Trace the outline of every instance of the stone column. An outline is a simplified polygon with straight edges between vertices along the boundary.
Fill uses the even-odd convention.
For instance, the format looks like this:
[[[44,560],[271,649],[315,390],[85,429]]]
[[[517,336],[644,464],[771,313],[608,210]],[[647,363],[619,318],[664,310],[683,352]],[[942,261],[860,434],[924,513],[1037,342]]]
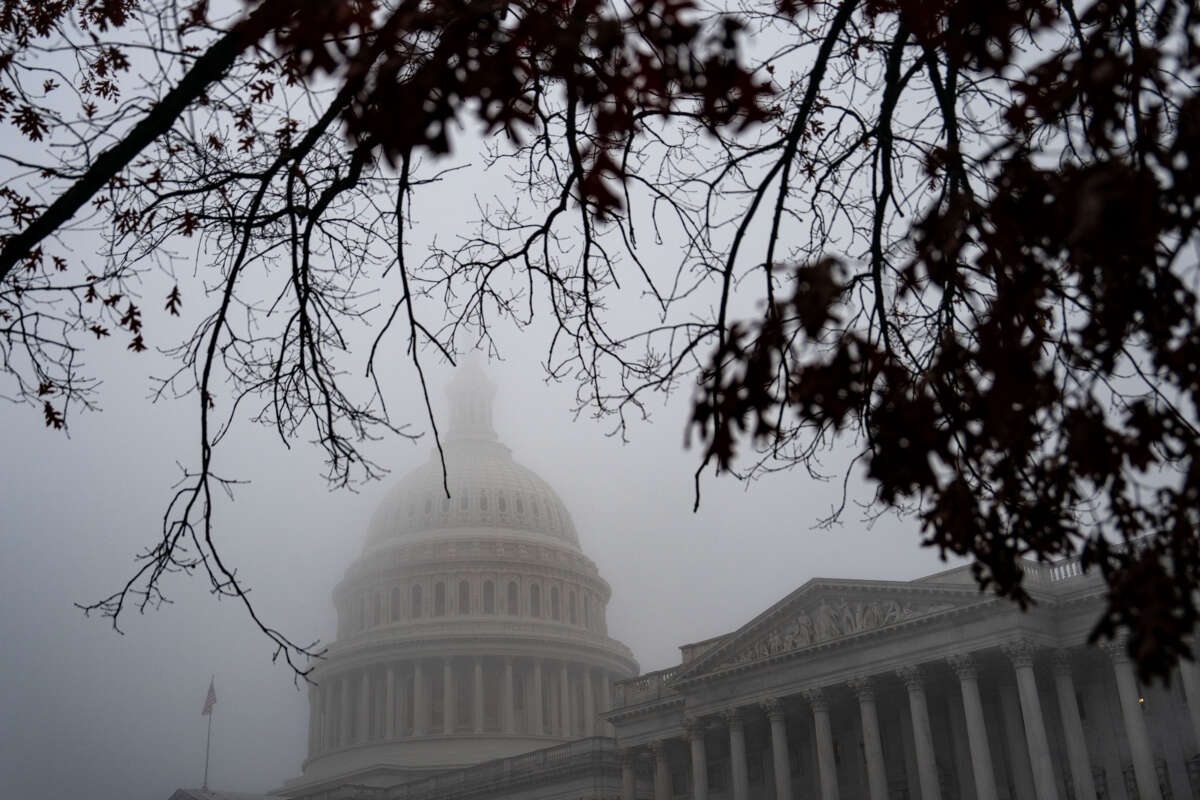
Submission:
[[[1006,739],[1006,752],[1008,756],[1010,776],[1018,798],[1034,798],[1035,790],[1025,738],[1018,691],[1013,676],[1007,676],[1001,680],[999,688],[1000,703]]]
[[[1033,666],[1034,647],[1026,640],[1016,640],[1004,646],[1004,652],[1008,655],[1014,666],[1035,790],[1037,800],[1058,800],[1057,786],[1053,769],[1053,758],[1049,748]]]
[[[319,746],[318,741],[321,721],[320,717],[321,697],[317,686],[310,686],[308,694],[309,700],[308,752],[308,758],[315,756]]]
[[[693,800],[708,800],[707,764],[705,736],[705,725],[700,719],[691,718],[686,721],[685,730],[690,746],[693,793]]]
[[[585,666],[581,675],[583,694],[584,716],[583,735],[589,737],[596,735],[596,719],[597,715],[593,685],[591,668]]]
[[[414,662],[412,687],[413,721],[413,736],[423,736],[427,734],[431,725],[429,716],[430,699],[424,689],[424,678],[422,662],[418,660]]]
[[[849,685],[855,692],[859,701],[864,753],[867,769],[867,775],[870,800],[887,800],[888,790],[886,771],[878,720],[874,688],[870,678],[862,677],[850,681]]]
[[[337,719],[334,715],[334,679],[325,679],[325,686],[321,692],[325,697],[325,713],[320,722],[320,733],[322,740],[320,747],[323,751],[330,750],[337,735]]]
[[[530,732],[536,735],[543,735],[543,698],[542,675],[542,660],[536,657],[533,661],[533,672],[532,677],[533,683],[530,707],[533,718]]]
[[[636,800],[636,791],[635,760],[633,752],[630,749],[626,748],[621,750],[619,756],[622,774],[622,800]]]
[[[407,669],[403,666],[398,670],[397,701],[397,707],[395,723],[395,736],[400,737],[410,735],[414,727],[412,716],[414,712],[414,701],[411,694],[412,682]]]
[[[358,718],[358,741],[365,742],[370,739],[371,686],[372,678],[370,669],[364,669],[360,678],[360,690]]]
[[[513,661],[511,657],[505,656],[504,661],[504,675],[501,690],[501,722],[503,732],[507,734],[515,733],[514,688],[514,678]]]
[[[651,744],[650,748],[654,758],[654,800],[671,800],[672,794],[671,779],[666,744],[661,740]]]
[[[564,662],[560,665],[559,684],[559,699],[560,719],[559,723],[562,737],[573,738],[572,729],[571,701],[569,681],[568,665]]]
[[[976,796],[977,800],[998,800],[995,779],[983,708],[979,692],[977,668],[973,659],[968,655],[960,655],[949,658],[951,666],[958,676],[966,725]]]
[[[1071,660],[1068,652],[1062,649],[1055,651],[1053,662],[1057,699],[1067,748],[1075,800],[1096,800],[1096,793],[1092,771],[1076,697],[1071,671]]]
[[[919,666],[909,666],[897,671],[907,687],[912,723],[913,739],[916,756],[922,800],[940,800],[940,785],[923,681]]]
[[[823,689],[810,689],[804,693],[812,710],[817,756],[821,800],[838,800],[839,794],[835,756],[828,702]]]
[[[762,704],[770,725],[773,765],[775,780],[775,800],[792,800],[792,791],[785,712],[782,702],[777,698],[769,698]]]
[[[1196,747],[1200,750],[1200,665],[1195,661],[1191,661],[1181,658],[1179,662],[1179,670],[1191,721]],[[1200,659],[1200,653],[1195,642],[1191,642],[1194,658]]]
[[[1138,789],[1139,800],[1161,800],[1161,795],[1135,673],[1124,642],[1118,641],[1105,645],[1114,665],[1116,682]]]
[[[385,700],[386,705],[383,724],[383,738],[388,739],[396,737],[395,690],[395,664],[389,664],[386,671]]]
[[[475,734],[480,734],[484,733],[484,679],[482,657],[475,657],[474,664],[473,718]]]
[[[341,706],[340,710],[341,724],[341,733],[339,744],[343,748],[352,742],[352,724],[353,718],[350,680],[348,675],[343,674],[341,678]]]
[[[611,675],[606,671],[602,671],[600,677],[600,713],[606,713],[612,710],[611,691]],[[615,731],[611,723],[604,721],[601,729],[604,735],[609,737],[614,736]]]
[[[454,681],[454,665],[451,657],[446,657],[443,661],[443,713],[442,730],[443,734],[450,734],[454,732],[456,717],[456,709],[455,705],[456,697]]]
[[[733,800],[749,800],[748,771],[747,767],[743,721],[740,712],[735,708],[727,710],[724,714],[728,727],[729,735],[732,781],[732,794]]]

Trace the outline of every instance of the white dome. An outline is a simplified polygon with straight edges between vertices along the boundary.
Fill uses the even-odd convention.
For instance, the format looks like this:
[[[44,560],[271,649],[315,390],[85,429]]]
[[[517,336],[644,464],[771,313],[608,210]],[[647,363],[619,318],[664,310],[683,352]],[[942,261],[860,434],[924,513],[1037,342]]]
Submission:
[[[367,542],[368,548],[402,537],[429,531],[463,529],[494,531],[498,534],[521,532],[545,536],[578,549],[579,541],[569,513],[555,491],[538,475],[513,460],[508,449],[496,442],[451,439],[445,446],[450,497],[446,496],[441,464],[435,452],[427,463],[406,476],[387,495],[369,524]]]

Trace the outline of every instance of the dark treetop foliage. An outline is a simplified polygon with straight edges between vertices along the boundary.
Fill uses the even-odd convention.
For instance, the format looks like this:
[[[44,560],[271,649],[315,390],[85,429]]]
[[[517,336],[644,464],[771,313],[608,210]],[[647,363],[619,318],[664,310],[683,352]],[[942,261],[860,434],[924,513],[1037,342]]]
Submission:
[[[390,418],[373,380],[375,351],[350,353],[344,328],[365,325],[378,342],[396,324],[423,386],[422,352],[453,360],[466,338],[490,344],[493,325],[551,319],[550,374],[578,381],[580,402],[624,425],[650,394],[695,385],[693,428],[707,466],[741,475],[799,466],[816,475],[832,441],[854,443],[880,504],[916,515],[925,544],[976,558],[980,584],[1025,605],[1019,558],[1079,555],[1110,587],[1095,637],[1124,635],[1144,677],[1161,676],[1188,649],[1200,572],[1197,434],[1200,352],[1195,290],[1200,136],[1200,9],[1181,0],[1042,2],[1038,0],[748,0],[716,7],[688,1],[306,0],[182,4],[171,0],[0,0],[0,124],[5,126],[0,214],[0,344],[7,395],[32,406],[56,429],[94,402],[96,382],[81,366],[87,340],[117,335],[144,351],[142,293],[161,293],[164,315],[199,308],[195,330],[170,351],[179,365],[158,392],[196,398],[199,450],[136,573],[121,590],[90,607],[117,621],[127,608],[158,604],[167,572],[203,570],[217,591],[239,598],[297,672],[312,653],[258,619],[238,580],[211,544],[213,450],[239,412],[320,443],[335,484],[379,473],[358,447],[381,430],[406,431]],[[438,177],[429,157],[458,149],[449,131],[472,120],[484,131],[482,156],[514,177],[511,197],[481,207],[468,236],[408,253],[415,198]],[[649,308],[646,325],[616,324],[608,306]],[[347,362],[371,378],[367,392],[345,380]]]

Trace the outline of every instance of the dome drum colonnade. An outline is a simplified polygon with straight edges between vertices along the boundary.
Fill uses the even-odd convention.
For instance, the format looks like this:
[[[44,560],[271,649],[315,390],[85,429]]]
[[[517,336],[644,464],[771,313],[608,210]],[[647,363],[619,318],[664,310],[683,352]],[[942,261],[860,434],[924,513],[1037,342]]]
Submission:
[[[451,496],[447,497],[437,453],[389,492],[370,523],[364,552],[334,591],[339,636],[314,674],[304,775],[296,784],[374,781],[368,774],[382,764],[395,779],[505,757],[585,736],[611,734],[611,726],[597,715],[611,707],[612,682],[638,673],[630,650],[607,635],[605,612],[612,591],[582,551],[570,516],[554,491],[538,476],[515,462],[492,430],[492,387],[476,365],[460,368],[450,386],[450,427],[443,441]]]
[[[664,738],[622,750],[622,800],[635,798],[638,760],[649,755],[652,765],[654,800],[669,800],[682,794],[697,800],[708,800],[713,775],[706,745],[709,732],[725,729],[731,800],[748,800],[750,793],[745,724],[757,713],[766,714],[775,799],[793,798],[794,751],[788,746],[789,717],[799,711],[813,744],[819,800],[840,800],[839,773],[830,716],[848,691],[857,707],[866,798],[883,800],[898,793],[934,800],[957,794],[946,787],[950,779],[935,750],[926,695],[932,685],[944,689],[947,670],[958,687],[957,718],[952,721],[964,766],[976,800],[997,800],[998,769],[993,767],[993,749],[980,692],[981,675],[986,674],[998,694],[1011,781],[1018,796],[1047,800],[1060,800],[1034,663],[1048,661],[1051,667],[1059,721],[1067,753],[1068,794],[1075,800],[1096,800],[1099,795],[1074,683],[1073,651],[1035,646],[1029,639],[1018,638],[1005,643],[997,652],[983,651],[953,655],[941,661],[900,666],[890,673],[856,677],[839,685],[812,687],[789,697],[767,696],[753,706],[737,705],[712,714],[686,716],[680,739]],[[1140,800],[1163,800],[1164,777],[1155,762],[1134,669],[1121,642],[1103,648],[1111,667],[1132,766],[1129,782]],[[916,763],[909,789],[899,788],[885,761],[876,698],[881,688],[898,679],[904,686],[910,730],[904,731],[905,773]],[[1186,661],[1179,668],[1196,738],[1200,742],[1200,666]],[[629,685],[647,681],[646,677],[616,684],[618,706]],[[688,791],[681,791],[680,780],[686,774]]]

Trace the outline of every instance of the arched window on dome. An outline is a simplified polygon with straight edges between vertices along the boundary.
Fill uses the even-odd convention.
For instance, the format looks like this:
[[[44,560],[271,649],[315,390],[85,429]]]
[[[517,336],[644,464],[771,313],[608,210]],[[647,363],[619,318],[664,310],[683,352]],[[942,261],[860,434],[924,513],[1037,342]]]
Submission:
[[[411,589],[411,617],[415,619],[422,617],[423,609],[422,586],[419,584],[414,584]]]
[[[536,583],[530,587],[530,614],[534,617],[541,617],[541,593],[540,588]]]
[[[531,502],[530,503],[533,514],[535,518],[540,517],[540,511],[538,502],[536,496],[531,498]]]
[[[457,611],[459,615],[470,614],[470,584],[466,581],[460,581],[458,588],[458,606]]]
[[[568,599],[568,611],[570,624],[578,624],[577,619],[577,613],[576,594],[573,590],[569,592]]]
[[[378,626],[382,624],[382,595],[376,592],[373,597],[373,609],[372,622],[373,626]]]
[[[550,594],[550,617],[556,621],[561,619],[560,612],[560,599],[558,587],[552,587]]]
[[[366,601],[365,596],[359,596],[356,611],[356,622],[355,626],[356,630],[363,630],[366,626]]]
[[[469,506],[469,497],[468,493],[465,489],[462,493],[460,500],[460,510],[467,510]]]
[[[488,497],[486,491],[482,491],[480,496],[480,500],[479,502],[481,510],[486,511],[488,508]]]
[[[489,614],[495,613],[495,594],[494,583],[490,580],[486,580],[483,585],[483,609],[484,613]]]
[[[400,587],[394,587],[391,593],[391,621],[397,621],[401,619],[402,611],[402,593]]]
[[[518,495],[515,499],[516,512],[520,514],[524,513],[524,509],[523,502],[522,498]]]
[[[435,593],[434,600],[434,616],[444,616],[446,612],[446,590],[444,582],[439,581],[435,585],[434,589]]]
[[[507,509],[507,505],[505,496],[503,492],[498,492],[497,501],[498,510],[504,513]]]
[[[450,510],[451,506],[451,501],[449,497],[444,496],[442,500],[442,512],[447,514]]]
[[[515,616],[519,614],[519,598],[517,582],[513,581],[508,584],[507,593],[507,611],[509,615]]]
[[[590,605],[589,601],[590,597],[586,592],[583,597],[583,626],[586,628],[590,627]]]

